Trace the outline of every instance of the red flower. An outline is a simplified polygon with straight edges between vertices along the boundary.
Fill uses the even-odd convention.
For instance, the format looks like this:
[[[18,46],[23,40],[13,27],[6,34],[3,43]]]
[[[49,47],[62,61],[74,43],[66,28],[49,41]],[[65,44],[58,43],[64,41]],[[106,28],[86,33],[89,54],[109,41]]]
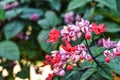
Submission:
[[[100,34],[106,31],[107,29],[108,28],[104,28],[104,24],[102,23],[98,25],[97,25],[94,23],[92,23],[92,31],[96,33],[96,34]]]
[[[78,47],[77,46],[73,47],[72,47],[68,41],[65,41],[66,45],[67,46],[62,46],[63,49],[69,53],[67,54],[70,54],[74,51],[78,49]]]
[[[47,42],[52,42],[53,44],[56,43],[57,40],[60,36],[60,30],[52,29],[49,34],[49,40],[48,38]]]
[[[52,80],[52,79],[54,76],[54,74],[49,74],[47,78],[45,79],[48,80]]]
[[[55,56],[55,57],[51,59],[51,61],[50,65],[54,65],[54,64],[59,62],[60,60],[60,56],[57,52]]]

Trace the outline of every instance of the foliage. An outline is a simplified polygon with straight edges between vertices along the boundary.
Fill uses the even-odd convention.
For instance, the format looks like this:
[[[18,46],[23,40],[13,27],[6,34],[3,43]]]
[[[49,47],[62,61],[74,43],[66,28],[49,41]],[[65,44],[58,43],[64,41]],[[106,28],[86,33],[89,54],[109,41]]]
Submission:
[[[53,27],[54,28],[60,29],[67,23],[63,22],[65,13],[72,11],[74,12],[74,16],[78,14],[85,19],[87,19],[91,21],[91,22],[100,23],[105,23],[105,26],[108,28],[107,33],[103,34],[108,38],[109,36],[113,40],[119,40],[120,35],[120,9],[119,0],[0,0],[0,60],[4,60],[2,59],[4,58],[8,59],[4,62],[4,61],[0,62],[0,66],[9,70],[12,61],[14,63],[17,59],[20,63],[20,66],[24,64],[20,62],[23,60],[27,61],[26,65],[29,61],[30,62],[35,65],[37,61],[41,61],[44,60],[45,55],[50,53],[51,51],[56,49],[59,47],[60,41],[57,42],[57,44],[46,43],[46,39],[49,37],[47,35]],[[103,57],[101,54],[100,58],[96,59],[105,66],[104,70],[108,71],[102,72],[101,68],[100,68],[96,70],[97,66],[93,63],[89,63],[92,68],[88,69],[85,68],[89,66],[86,64],[81,64],[82,66],[82,70],[75,72],[70,72],[66,73],[65,77],[63,77],[63,80],[72,80],[70,79],[79,80],[89,80],[98,79],[97,77],[102,80],[108,79],[109,80],[111,79],[112,72],[113,71],[120,75],[119,65],[119,57],[115,60],[114,60],[109,63],[107,63],[103,62]],[[24,73],[28,72],[29,68],[28,67],[24,67],[22,66],[22,71],[17,74],[18,77],[24,78],[28,77],[29,79],[29,75],[24,76]],[[103,48],[102,47],[99,51],[96,46],[93,46],[93,52],[97,52],[93,55],[95,56],[102,52]],[[8,8],[7,10],[3,7],[6,3],[12,6]],[[81,40],[77,40],[75,44],[83,42],[85,42]],[[8,75],[10,76],[5,77],[6,80],[10,79],[12,75]],[[18,2],[18,5],[14,6],[11,5],[15,2]],[[74,75],[81,75],[77,77],[79,79],[75,79]],[[0,75],[0,80],[4,80],[4,78]],[[98,40],[100,36],[98,37],[94,37],[95,40]],[[110,72],[106,69],[108,68],[112,71],[111,72]],[[92,42],[89,41],[89,46]],[[11,70],[7,72],[11,73],[12,69]],[[8,66],[7,68],[5,65],[6,63]],[[54,79],[57,80],[61,78],[59,78]],[[1,75],[2,72],[0,72]],[[107,72],[109,73],[104,73]],[[12,77],[13,79],[13,74]]]

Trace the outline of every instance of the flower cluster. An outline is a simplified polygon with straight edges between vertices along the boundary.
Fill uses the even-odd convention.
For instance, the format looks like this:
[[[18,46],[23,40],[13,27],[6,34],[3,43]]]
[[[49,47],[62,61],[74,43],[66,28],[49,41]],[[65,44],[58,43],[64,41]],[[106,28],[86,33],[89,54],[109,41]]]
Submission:
[[[79,14],[75,15],[74,16],[74,12],[71,11],[67,13],[64,15],[64,22],[67,24],[74,24],[72,23],[76,20],[80,20],[80,15]]]
[[[120,42],[118,41],[119,42],[111,41],[110,38],[106,39],[108,40],[102,39],[98,40],[99,46],[103,46],[105,49],[103,53],[105,57],[105,62],[110,62],[110,60],[118,56],[120,56]],[[100,41],[101,41],[101,42],[100,43]]]
[[[90,47],[87,42],[90,39],[92,39],[92,34],[95,33],[97,35],[103,34],[107,29],[108,28],[105,28],[103,23],[97,25],[94,23],[90,24],[89,21],[85,20],[81,18],[79,22],[78,20],[75,25],[71,24],[68,25],[63,27],[63,29],[61,30],[52,29],[49,34],[49,40],[48,38],[47,42],[57,43],[55,42],[60,38],[64,44],[60,46],[60,50],[56,50],[51,52],[52,55],[46,55],[46,60],[44,62],[43,66],[47,65],[51,65],[52,71],[53,69],[53,74],[49,74],[50,78],[49,77],[45,80],[52,80],[52,78],[56,75],[60,76],[64,76],[65,72],[65,67],[68,70],[73,70],[73,66],[76,66],[73,64],[77,64],[80,60],[86,60],[90,61],[94,60],[95,62],[95,58],[89,47]],[[110,40],[110,38],[106,39],[103,38],[98,40],[98,47],[102,46],[105,49],[102,54],[104,54],[106,63],[107,62],[110,62],[110,59],[117,57],[115,56],[120,56],[120,42],[115,42]],[[75,46],[70,45],[71,41],[75,41],[80,38],[82,38],[84,39],[86,43],[82,43]],[[72,16],[72,13],[71,14]]]

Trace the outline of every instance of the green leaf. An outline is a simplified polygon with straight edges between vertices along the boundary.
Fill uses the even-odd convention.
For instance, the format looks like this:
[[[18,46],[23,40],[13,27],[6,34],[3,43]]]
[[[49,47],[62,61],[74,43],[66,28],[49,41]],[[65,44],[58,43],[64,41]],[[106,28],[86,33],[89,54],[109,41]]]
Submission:
[[[0,0],[0,5],[11,3],[15,1],[16,0],[2,0],[1,2]]]
[[[89,69],[86,71],[85,72],[80,79],[81,80],[87,80],[95,71],[96,73],[96,68],[93,68]]]
[[[20,56],[20,53],[18,47],[14,42],[8,41],[3,41],[5,42],[1,42],[0,45],[0,56],[3,57],[4,57],[11,60],[19,60]]]
[[[6,19],[5,12],[0,5],[0,20],[5,20]]]
[[[96,72],[88,79],[91,80],[105,80],[107,79],[103,77],[97,72]]]
[[[55,27],[58,23],[59,25],[59,20],[57,16],[54,12],[50,11],[47,11],[45,14],[45,18],[38,21],[38,25],[39,24],[41,28],[46,29],[50,28],[51,27]]]
[[[38,21],[38,25],[39,24],[41,28],[46,29],[50,28],[50,24],[49,24],[47,19],[42,19]]]
[[[61,0],[46,0],[49,1],[51,5],[55,10],[59,11],[61,6],[60,1]]]
[[[79,72],[77,71],[72,71],[67,77],[67,79],[71,76],[76,74],[77,73]]]
[[[91,45],[92,41],[92,39],[88,39],[90,40],[87,40],[89,47]]]
[[[36,52],[32,50],[27,50],[28,52],[28,54],[27,54],[30,59],[34,57],[36,54]]]
[[[0,79],[0,80],[4,80],[4,79],[1,74]]]
[[[20,17],[24,19],[28,19],[32,14],[37,13],[39,15],[37,16],[42,16],[43,15],[43,11],[39,9],[35,8],[26,8],[28,7],[24,8],[23,7],[22,12],[20,16]]]
[[[4,34],[7,40],[8,39],[13,38],[15,36],[21,31],[22,31],[23,27],[24,29],[24,24],[22,22],[18,21],[12,21],[14,22],[7,23],[4,27]]]
[[[13,18],[17,16],[17,14],[15,10],[8,10],[10,11],[6,11],[6,17],[9,19]]]
[[[117,58],[110,61],[112,62],[109,63],[105,63],[111,68],[112,68],[113,71],[120,75],[120,67],[117,66],[120,66],[120,58]]]
[[[87,3],[91,1],[92,0],[73,0],[69,3],[68,8],[67,10],[71,10],[74,9],[85,6]]]
[[[101,9],[96,10],[96,14],[99,14],[104,16],[116,22],[116,23],[120,23],[120,17],[119,12],[118,12],[111,10],[111,11],[103,8]]]
[[[113,22],[105,22],[105,26],[109,29],[105,32],[115,33],[120,31],[120,26],[117,24]]]
[[[107,6],[107,7],[112,9],[116,11],[117,11],[117,7],[116,0],[96,0],[94,1],[98,2],[103,5]]]
[[[52,44],[48,42],[46,42],[48,34],[49,34],[49,30],[43,30],[39,33],[38,37],[38,41],[41,47],[45,52],[49,53],[53,50],[56,49],[56,48],[58,44],[56,43],[57,44]]]
[[[109,75],[107,71],[105,71],[105,68],[101,69],[101,67],[97,67],[97,69],[100,75],[108,80],[112,80],[111,76]]]
[[[105,50],[104,47],[98,47],[95,52],[97,53],[95,54],[98,54],[104,51]]]
[[[85,19],[91,20],[92,17],[94,13],[94,8],[91,8],[87,10],[86,11],[83,17]]]
[[[30,73],[30,68],[28,66],[24,66],[21,72],[18,72],[16,76],[22,78],[22,79],[29,78],[29,73],[30,75],[29,71]]]
[[[7,19],[10,19],[15,17],[19,15],[22,11],[22,9],[21,8],[18,8],[14,9],[6,11],[5,16],[6,14]]]

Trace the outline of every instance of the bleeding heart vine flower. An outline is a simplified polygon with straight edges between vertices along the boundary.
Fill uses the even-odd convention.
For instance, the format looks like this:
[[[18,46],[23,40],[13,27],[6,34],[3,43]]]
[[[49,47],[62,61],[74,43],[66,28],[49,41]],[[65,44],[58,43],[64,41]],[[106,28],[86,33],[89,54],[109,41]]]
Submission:
[[[47,42],[52,42],[53,44],[56,43],[56,42],[60,36],[60,30],[52,29],[49,34],[49,40],[48,38]]]
[[[77,21],[75,25],[69,25],[62,27],[64,28],[60,30],[52,29],[49,34],[48,33],[49,39],[46,41],[49,42],[56,43],[56,41],[60,38],[63,43],[64,43],[61,47],[60,45],[60,50],[55,50],[51,52],[51,57],[50,55],[46,55],[46,60],[44,60],[43,65],[43,66],[47,65],[51,65],[51,69],[53,70],[53,74],[49,74],[47,79],[45,80],[52,80],[52,79],[55,75],[60,76],[64,76],[65,74],[65,69],[70,70],[68,71],[74,70],[74,63],[78,68],[77,64],[82,61],[84,62],[84,60],[91,61],[89,62],[94,61],[99,67],[99,61],[96,60],[97,57],[102,54],[104,55],[105,59],[104,59],[106,63],[110,62],[110,61],[118,56],[120,56],[120,41],[116,42],[115,41],[111,41],[110,38],[106,39],[102,38],[98,39],[97,44],[98,48],[101,47],[105,48],[104,49],[104,51],[98,55],[96,56],[92,55],[95,54],[92,52],[90,47],[96,43],[94,42],[91,43],[92,45],[88,44],[88,40],[94,40],[91,38],[94,38],[94,34],[93,36],[92,33],[95,32],[97,36],[98,36],[107,30],[107,28],[105,28],[103,23],[96,25],[95,23],[89,24],[91,23],[87,20],[82,19],[84,18],[80,18],[81,21]],[[74,46],[71,45],[71,41],[75,42],[75,41],[79,39],[80,38],[84,39],[83,43],[79,44],[78,44]],[[65,17],[68,18],[68,16],[66,13]],[[70,13],[69,15],[73,16],[71,15],[74,15]]]
[[[110,38],[106,39],[108,40],[103,39],[103,46],[107,49],[115,47],[115,42],[114,41],[110,41]]]
[[[107,29],[108,28],[104,28],[104,24],[102,23],[98,25],[97,25],[94,23],[92,23],[92,31],[96,33],[96,34],[100,34],[106,31]]]

